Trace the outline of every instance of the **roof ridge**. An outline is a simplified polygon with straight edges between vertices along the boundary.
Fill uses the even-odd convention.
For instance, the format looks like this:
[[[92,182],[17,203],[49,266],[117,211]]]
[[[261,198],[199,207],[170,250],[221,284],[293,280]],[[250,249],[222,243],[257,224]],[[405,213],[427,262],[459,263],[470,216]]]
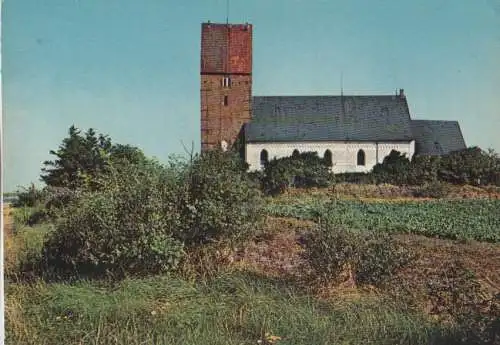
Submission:
[[[300,97],[351,97],[389,97],[400,98],[399,95],[392,95],[388,94],[378,95],[355,95],[346,94],[342,95],[254,95],[251,97],[256,98],[269,98]]]

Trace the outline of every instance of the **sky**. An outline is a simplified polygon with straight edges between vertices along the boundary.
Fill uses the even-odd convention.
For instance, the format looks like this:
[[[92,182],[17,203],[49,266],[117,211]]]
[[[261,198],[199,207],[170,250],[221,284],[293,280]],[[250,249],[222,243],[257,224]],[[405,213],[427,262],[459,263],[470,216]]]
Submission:
[[[4,191],[13,191],[32,182],[38,183],[43,160],[51,159],[49,151],[57,148],[72,124],[83,130],[91,128],[110,136],[114,142],[138,146],[148,155],[165,162],[170,154],[184,154],[186,147],[200,149],[200,103],[199,83],[201,22],[226,22],[226,0],[4,0],[2,11],[2,60],[4,151]],[[344,94],[394,94],[396,89],[403,88],[408,100],[412,119],[458,120],[467,145],[500,150],[500,67],[500,0],[350,0],[229,0],[229,22],[253,24],[253,95],[339,95],[342,73]]]

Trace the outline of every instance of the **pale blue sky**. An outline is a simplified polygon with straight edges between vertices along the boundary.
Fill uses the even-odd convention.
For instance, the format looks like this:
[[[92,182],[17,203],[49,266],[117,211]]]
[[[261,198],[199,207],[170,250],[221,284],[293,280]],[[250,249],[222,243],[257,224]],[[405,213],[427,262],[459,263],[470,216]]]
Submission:
[[[51,156],[47,153],[58,146],[72,124],[83,129],[91,127],[110,135],[114,141],[139,146],[147,154],[165,161],[170,153],[183,153],[182,142],[199,147],[199,61],[201,23],[208,20],[215,22],[225,21],[226,0],[4,0],[2,26],[3,87],[5,142],[5,189],[9,191],[38,179],[42,162]],[[345,94],[393,94],[397,88],[405,88],[413,118],[459,120],[467,144],[500,151],[500,102],[499,98],[500,78],[500,0],[356,0],[352,1],[286,0],[230,0],[230,22],[251,22],[254,26],[254,95],[339,94],[340,73],[343,71]]]

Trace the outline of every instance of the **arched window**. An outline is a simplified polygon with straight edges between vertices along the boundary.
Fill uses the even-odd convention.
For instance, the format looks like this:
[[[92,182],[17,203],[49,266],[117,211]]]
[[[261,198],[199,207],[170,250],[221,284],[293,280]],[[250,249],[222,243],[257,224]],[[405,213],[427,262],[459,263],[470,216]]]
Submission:
[[[295,149],[292,154],[292,157],[298,157],[300,155],[299,150]]]
[[[365,154],[363,150],[359,150],[357,154],[357,165],[360,166],[365,166]]]
[[[332,156],[331,150],[327,149],[324,154],[324,156],[323,158],[326,165],[330,167],[333,165]]]
[[[263,168],[268,161],[268,154],[267,150],[263,149],[260,154],[260,164]]]

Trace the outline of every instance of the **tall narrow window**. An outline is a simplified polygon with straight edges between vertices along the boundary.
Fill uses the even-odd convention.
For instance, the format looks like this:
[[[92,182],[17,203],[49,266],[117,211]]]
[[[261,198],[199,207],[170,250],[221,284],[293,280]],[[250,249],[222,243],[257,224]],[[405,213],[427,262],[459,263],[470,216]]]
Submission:
[[[267,150],[263,149],[260,154],[260,163],[261,167],[263,167],[267,164],[268,160],[268,154]]]
[[[226,88],[229,88],[231,85],[231,81],[230,77],[223,77],[222,80],[222,86]]]
[[[359,150],[357,154],[357,165],[360,166],[365,166],[365,152],[363,150]]]
[[[332,156],[332,155],[331,151],[327,149],[324,154],[324,161],[327,166],[330,167],[333,165]]]
[[[228,106],[228,97],[226,94],[224,97],[224,102],[223,100],[224,106]]]

